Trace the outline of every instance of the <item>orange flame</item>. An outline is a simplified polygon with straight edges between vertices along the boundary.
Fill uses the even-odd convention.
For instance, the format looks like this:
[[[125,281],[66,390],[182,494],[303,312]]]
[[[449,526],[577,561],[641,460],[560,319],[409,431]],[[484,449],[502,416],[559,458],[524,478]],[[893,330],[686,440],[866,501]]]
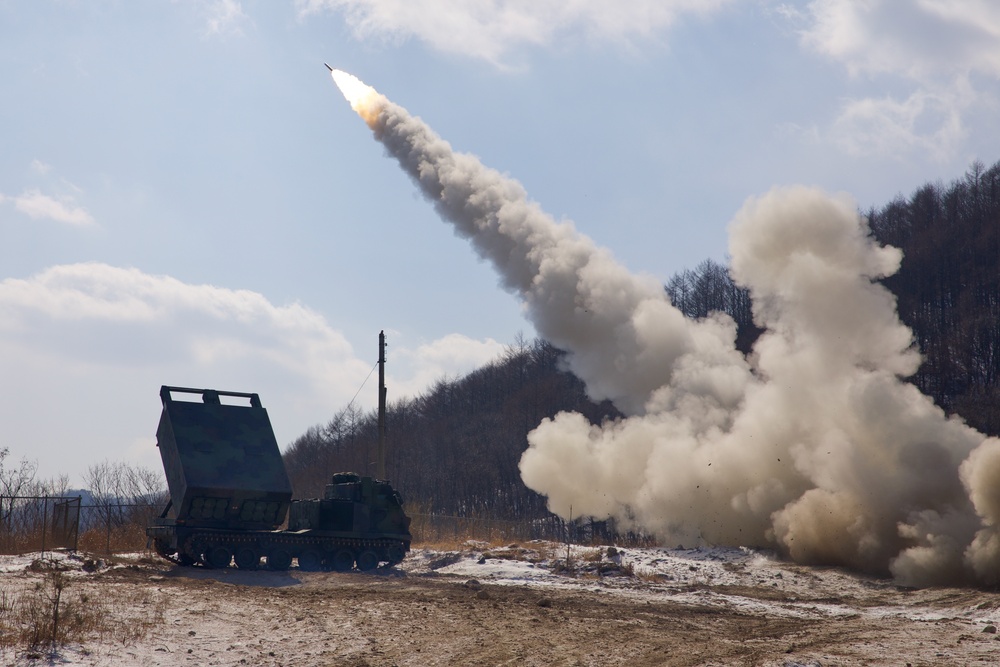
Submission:
[[[354,76],[341,70],[331,69],[332,76],[339,89],[351,105],[352,109],[362,117],[370,127],[374,124],[387,99],[373,88]]]

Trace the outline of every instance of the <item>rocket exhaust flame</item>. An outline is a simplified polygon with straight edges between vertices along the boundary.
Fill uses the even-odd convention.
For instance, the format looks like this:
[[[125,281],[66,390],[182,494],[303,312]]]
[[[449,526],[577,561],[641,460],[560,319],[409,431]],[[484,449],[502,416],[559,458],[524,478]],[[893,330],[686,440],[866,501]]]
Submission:
[[[356,77],[341,70],[332,68],[328,65],[332,78],[355,112],[359,114],[371,128],[381,108],[387,100],[372,87],[365,84]]]
[[[585,382],[592,399],[610,399],[629,417],[596,427],[579,414],[561,413],[532,430],[520,467],[525,484],[548,497],[549,508],[557,514],[609,518],[656,533],[666,541],[774,547],[800,562],[845,565],[877,573],[890,573],[902,584],[1000,583],[1000,444],[950,417],[903,379],[921,363],[910,332],[897,318],[894,296],[875,281],[898,270],[901,252],[876,245],[852,201],[803,187],[780,189],[748,201],[729,227],[733,277],[751,291],[755,321],[766,330],[747,359],[735,349],[735,323],[724,314],[690,321],[672,306],[656,278],[633,275],[569,223],[558,223],[528,198],[521,184],[481,164],[473,155],[457,153],[420,120],[350,75],[333,71],[336,83],[376,136],[442,216],[498,272],[503,286],[519,297],[538,334],[567,353],[568,368]]]

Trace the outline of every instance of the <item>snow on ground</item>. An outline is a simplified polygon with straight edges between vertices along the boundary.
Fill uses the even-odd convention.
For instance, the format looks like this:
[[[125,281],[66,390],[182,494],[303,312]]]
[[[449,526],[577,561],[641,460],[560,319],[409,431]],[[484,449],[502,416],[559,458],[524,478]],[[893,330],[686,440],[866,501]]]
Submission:
[[[932,593],[900,589],[890,581],[830,568],[805,567],[784,562],[765,551],[731,548],[619,548],[569,546],[545,541],[497,547],[470,541],[457,550],[413,549],[398,568],[381,569],[377,575],[342,575],[300,572],[296,567],[286,572],[223,570],[176,567],[143,553],[118,555],[109,559],[48,551],[43,559],[60,564],[76,589],[100,591],[124,583],[149,594],[145,604],[164,608],[162,624],[137,643],[117,645],[111,639],[63,648],[56,659],[40,660],[0,648],[0,664],[33,665],[50,664],[113,667],[128,665],[160,665],[187,664],[252,664],[287,665],[282,655],[297,655],[310,646],[316,659],[301,664],[343,664],[322,661],[323,645],[316,645],[317,630],[302,627],[311,621],[305,613],[290,623],[288,601],[282,597],[289,590],[320,597],[316,604],[328,604],[333,586],[342,604],[359,613],[370,613],[364,594],[344,593],[344,585],[378,586],[378,574],[396,581],[442,580],[474,589],[483,586],[512,591],[510,595],[560,593],[655,605],[667,602],[682,608],[723,610],[728,614],[756,618],[832,622],[861,620],[929,628],[948,623],[979,641],[1000,619],[1000,601],[984,592],[945,589]],[[39,553],[0,557],[0,591],[9,596],[28,590],[46,574]],[[329,640],[342,652],[365,639],[349,634]],[[239,603],[252,599],[253,617],[240,622]],[[777,665],[810,664],[787,660]],[[891,664],[875,661],[856,664]]]
[[[55,551],[37,552],[20,555],[0,555],[0,574],[23,572],[31,569],[34,563],[43,561],[63,566],[65,575],[71,577],[81,577],[100,569],[109,567],[108,563],[99,557],[59,550]],[[146,555],[141,553],[116,554],[114,567],[121,567],[128,562],[136,560]]]
[[[855,605],[837,602],[838,598],[855,599],[860,589],[882,588],[895,589],[891,581],[833,568],[807,568],[782,561],[770,552],[745,548],[713,547],[691,548],[617,548],[617,561],[627,570],[630,565],[633,576],[601,576],[586,572],[587,558],[604,551],[603,561],[607,562],[606,547],[569,546],[569,561],[577,565],[575,574],[554,572],[553,562],[566,563],[566,546],[540,542],[541,551],[535,552],[542,561],[534,563],[530,555],[513,558],[510,554],[525,547],[493,549],[474,543],[467,545],[481,549],[450,552],[414,549],[400,568],[415,574],[429,571],[507,586],[547,587],[604,593],[640,601],[669,599],[674,602],[723,607],[740,611],[792,617],[802,616],[847,617],[858,613],[930,621],[955,617],[953,609],[942,611],[916,607],[883,606],[859,609]],[[729,587],[736,589],[780,589],[782,595],[775,600],[722,592]],[[969,620],[989,624],[996,615],[979,613],[977,609],[966,609],[962,615]]]

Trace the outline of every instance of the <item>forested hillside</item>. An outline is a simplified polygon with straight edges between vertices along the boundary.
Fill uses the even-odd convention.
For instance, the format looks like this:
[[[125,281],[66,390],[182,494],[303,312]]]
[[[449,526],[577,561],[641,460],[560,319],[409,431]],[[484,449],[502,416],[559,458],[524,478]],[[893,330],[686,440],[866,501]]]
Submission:
[[[459,379],[441,380],[424,395],[391,403],[386,407],[387,476],[410,503],[414,503],[423,511],[463,516],[481,516],[517,520],[545,515],[545,499],[524,487],[517,464],[526,446],[526,434],[543,419],[565,409],[579,412],[596,422],[620,416],[610,403],[595,404],[587,399],[581,381],[559,368],[560,352],[544,341],[518,341],[499,359]],[[349,407],[338,412],[328,424],[310,429],[286,450],[284,457],[296,497],[321,497],[331,471],[348,470],[373,475],[377,436],[377,415],[373,412],[364,413]]]
[[[977,429],[992,434],[1000,433],[998,379],[1000,375],[1000,161],[987,169],[980,163],[974,163],[964,177],[948,186],[924,185],[906,199],[899,197],[884,207],[867,213],[874,236],[881,242],[901,248],[905,255],[900,272],[883,282],[896,294],[901,318],[912,330],[926,359],[912,381],[947,411],[957,413]]]
[[[948,185],[928,184],[916,189],[909,198],[899,196],[884,207],[865,212],[873,235],[880,243],[900,248],[905,255],[898,273],[882,281],[896,296],[901,320],[912,329],[925,361],[911,381],[949,413],[957,413],[978,430],[991,434],[1000,434],[1000,214],[1000,161],[988,169],[975,162],[963,178]],[[732,281],[725,266],[707,259],[693,270],[681,271],[665,287],[675,305],[690,317],[701,317],[716,309],[732,314],[739,327],[738,347],[746,353],[760,332],[751,321],[749,294]]]
[[[884,207],[867,211],[872,233],[881,243],[899,247],[905,253],[901,270],[883,282],[897,297],[901,319],[911,328],[926,360],[911,381],[949,412],[957,413],[977,429],[992,434],[1000,433],[998,377],[1000,373],[1000,161],[988,169],[976,162],[963,178],[948,185],[923,185],[908,198],[900,196]],[[560,367],[560,352],[543,341],[519,341],[501,358],[462,378],[440,381],[424,395],[391,403],[387,416],[387,475],[406,497],[427,512],[521,520],[545,515],[544,500],[521,483],[517,463],[526,447],[526,434],[544,418],[566,409],[581,412],[596,423],[619,415],[609,403],[596,405],[587,399],[582,383]],[[297,497],[320,496],[332,470],[349,470],[373,474],[378,417],[349,407],[338,412],[327,425],[312,428],[290,446],[284,455]],[[694,269],[678,273],[664,286],[673,303],[689,317],[698,318],[718,310],[730,314],[738,324],[737,347],[747,353],[760,332],[753,324],[749,294],[732,281],[725,266],[707,259]]]

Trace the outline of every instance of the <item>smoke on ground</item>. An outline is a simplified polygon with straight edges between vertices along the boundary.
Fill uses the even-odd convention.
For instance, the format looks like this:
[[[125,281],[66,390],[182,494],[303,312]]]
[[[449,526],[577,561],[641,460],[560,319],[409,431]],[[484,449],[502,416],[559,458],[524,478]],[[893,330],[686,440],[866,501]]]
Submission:
[[[898,270],[901,252],[875,243],[851,199],[803,187],[780,188],[747,202],[731,223],[729,248],[734,279],[751,291],[755,321],[765,330],[748,358],[736,351],[734,322],[723,313],[692,321],[672,306],[657,278],[632,274],[568,222],[557,222],[532,201],[518,182],[481,164],[475,156],[456,152],[423,122],[350,75],[334,71],[334,79],[380,141],[439,212],[495,268],[504,287],[518,296],[539,335],[567,353],[567,364],[595,400],[611,399],[627,418],[595,426],[578,413],[560,413],[532,430],[520,466],[524,483],[547,497],[550,509],[564,518],[588,516],[654,532],[667,543],[772,546],[801,563],[844,565],[893,576],[903,584],[998,583],[1000,573],[1000,445],[940,410],[930,399],[902,379],[916,371],[921,359],[909,329],[898,320],[893,295],[875,281]]]

